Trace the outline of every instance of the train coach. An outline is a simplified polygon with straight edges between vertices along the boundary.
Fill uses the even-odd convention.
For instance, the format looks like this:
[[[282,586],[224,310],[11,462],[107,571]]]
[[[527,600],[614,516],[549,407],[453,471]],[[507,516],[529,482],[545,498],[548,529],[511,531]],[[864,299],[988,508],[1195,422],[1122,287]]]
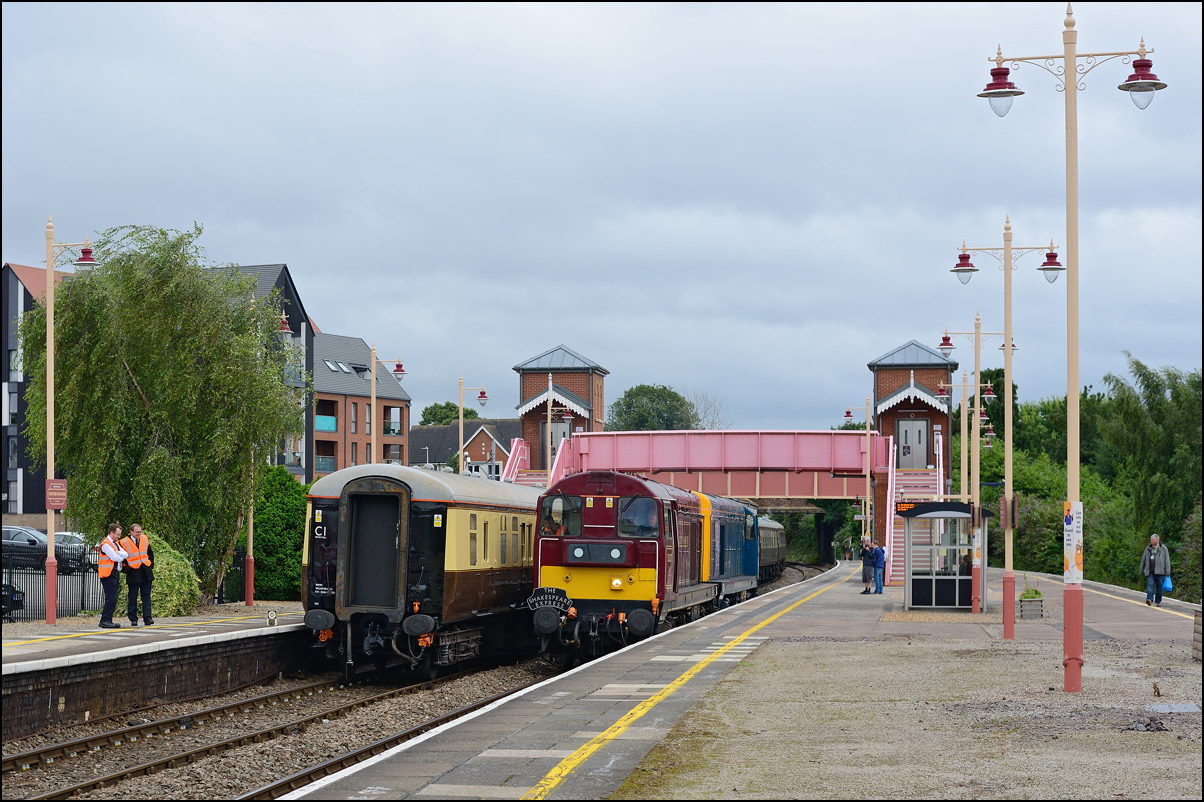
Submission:
[[[547,490],[539,501],[540,529],[535,548],[534,591],[528,602],[542,650],[561,666],[599,655],[651,635],[660,625],[684,623],[756,594],[761,569],[756,512],[739,501],[680,489],[637,476],[609,471],[593,471],[568,476]]]
[[[784,570],[786,558],[787,544],[783,525],[767,517],[762,516],[755,519],[758,531],[759,561],[759,584],[765,584],[778,578]]]
[[[359,662],[368,661],[380,667],[399,662],[434,676],[441,668],[475,658],[483,652],[500,653],[534,642],[530,611],[523,605],[532,592],[532,554],[539,489],[483,479],[384,463],[349,467],[318,479],[309,489],[302,561],[302,598],[305,624],[315,633],[315,650],[327,662],[340,664],[349,677]]]

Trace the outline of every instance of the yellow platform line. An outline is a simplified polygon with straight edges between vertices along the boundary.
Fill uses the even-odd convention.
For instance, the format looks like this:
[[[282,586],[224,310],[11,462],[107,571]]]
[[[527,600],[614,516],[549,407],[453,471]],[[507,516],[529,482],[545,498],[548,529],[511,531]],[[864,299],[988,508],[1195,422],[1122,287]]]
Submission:
[[[1107,597],[1116,600],[1140,606],[1144,606],[1144,600],[1135,600],[1118,596],[1108,593],[1083,586],[1084,591]],[[1165,608],[1150,608],[1157,612],[1163,612],[1184,618],[1194,620],[1194,614],[1187,614]],[[1047,577],[1038,577],[1038,579],[1043,579],[1056,585],[1056,581]],[[1064,589],[1065,583],[1062,584]]]
[[[7,642],[2,645],[6,647],[19,646],[100,634],[110,634],[110,630],[97,628],[97,630],[88,630],[82,632],[50,636],[22,641]],[[171,624],[153,625],[141,627],[145,630],[165,628],[186,628],[217,623],[224,623],[254,619],[267,618],[265,614],[260,614],[207,621]],[[304,615],[300,612],[279,613],[279,617],[287,616]],[[127,628],[126,632],[137,628]]]
[[[852,578],[857,572],[851,572],[844,578],[818,590],[747,630],[689,669],[678,678],[654,695],[638,704],[608,729],[579,748],[553,768],[540,782],[524,795],[521,799],[543,799],[604,744],[617,738],[637,721],[683,686],[712,663],[759,630],[806,602]]]

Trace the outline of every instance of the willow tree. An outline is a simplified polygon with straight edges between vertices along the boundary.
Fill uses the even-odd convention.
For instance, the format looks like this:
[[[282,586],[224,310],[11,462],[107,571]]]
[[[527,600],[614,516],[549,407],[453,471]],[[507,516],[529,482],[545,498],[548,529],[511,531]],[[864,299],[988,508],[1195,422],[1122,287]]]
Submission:
[[[310,387],[292,386],[299,356],[276,339],[281,307],[277,298],[255,300],[253,278],[204,264],[199,225],[188,233],[147,227],[122,227],[104,233],[96,248],[102,267],[68,278],[55,297],[55,347],[56,463],[68,480],[67,516],[74,526],[98,537],[107,521],[140,522],[190,558],[201,580],[203,597],[213,598],[229,563],[259,481],[283,438],[304,428],[303,404]],[[28,381],[26,393],[29,455],[36,467],[45,461],[45,310],[39,306],[26,315],[19,329]]]

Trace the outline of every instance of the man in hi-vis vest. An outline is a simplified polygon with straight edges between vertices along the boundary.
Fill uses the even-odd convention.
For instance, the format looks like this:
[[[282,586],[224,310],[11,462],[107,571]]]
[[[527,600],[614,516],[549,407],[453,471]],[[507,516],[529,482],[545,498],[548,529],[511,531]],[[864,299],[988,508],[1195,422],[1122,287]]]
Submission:
[[[128,594],[127,616],[132,627],[136,627],[138,622],[138,598],[141,594],[143,619],[146,625],[154,624],[151,611],[151,595],[153,552],[147,536],[143,534],[141,526],[135,523],[131,525],[130,535],[122,539],[121,546],[128,554],[123,571],[126,575]]]
[[[121,536],[121,525],[112,522],[108,527],[106,536],[98,546],[99,553],[98,572],[104,594],[104,603],[99,624],[100,628],[120,628],[120,624],[114,623],[112,617],[116,607],[119,585],[119,573],[123,562],[128,556],[128,552],[122,549],[119,543]]]

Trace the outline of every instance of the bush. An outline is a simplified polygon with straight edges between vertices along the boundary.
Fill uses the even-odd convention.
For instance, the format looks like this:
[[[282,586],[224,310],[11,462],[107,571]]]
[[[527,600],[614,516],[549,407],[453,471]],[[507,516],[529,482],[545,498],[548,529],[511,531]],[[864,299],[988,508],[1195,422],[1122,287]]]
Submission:
[[[301,560],[305,523],[307,486],[300,483],[282,466],[275,466],[266,473],[260,496],[256,502],[254,519],[255,596],[259,598],[275,601],[300,600]]]
[[[1199,604],[1202,592],[1201,581],[1201,501],[1198,497],[1193,511],[1184,523],[1184,528],[1177,554],[1172,555],[1172,570],[1173,584],[1175,589],[1171,595],[1182,600]]]
[[[151,602],[153,614],[161,616],[193,616],[200,601],[200,582],[188,559],[167,544],[163,539],[152,533],[144,530],[150,542],[154,555]]]

